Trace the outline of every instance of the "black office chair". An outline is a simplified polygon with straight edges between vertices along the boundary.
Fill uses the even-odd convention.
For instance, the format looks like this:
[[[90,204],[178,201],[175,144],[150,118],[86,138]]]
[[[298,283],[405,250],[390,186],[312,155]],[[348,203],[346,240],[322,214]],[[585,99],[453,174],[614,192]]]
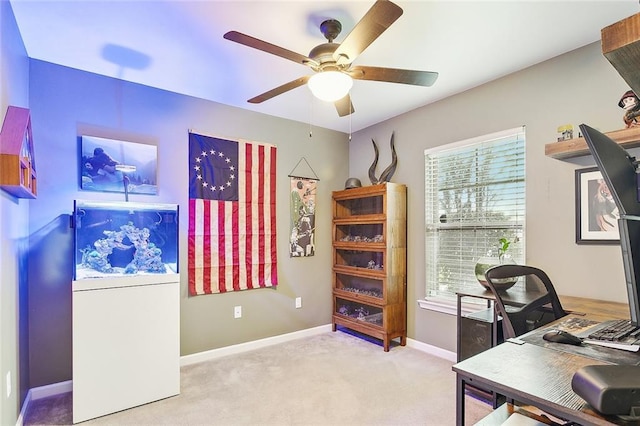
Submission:
[[[547,274],[540,269],[531,266],[507,264],[490,267],[485,273],[487,284],[495,298],[495,304],[498,313],[502,318],[503,333],[505,339],[516,337],[555,320],[567,315],[567,313],[563,308],[551,281]],[[512,277],[524,277],[527,291],[534,294],[539,293],[539,297],[523,306],[517,307],[505,304],[502,297],[506,295],[505,290],[498,290],[501,280]]]

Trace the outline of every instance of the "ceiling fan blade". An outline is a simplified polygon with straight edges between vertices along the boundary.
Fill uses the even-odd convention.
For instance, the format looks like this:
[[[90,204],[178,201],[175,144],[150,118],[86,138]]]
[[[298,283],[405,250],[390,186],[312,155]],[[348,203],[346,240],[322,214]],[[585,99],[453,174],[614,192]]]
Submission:
[[[259,50],[284,58],[303,65],[319,65],[313,60],[305,56],[278,46],[236,31],[230,31],[225,33],[223,37],[228,40]]]
[[[309,80],[310,76],[304,76],[297,79],[275,88],[257,96],[248,100],[249,103],[260,103],[291,90],[303,85]]]
[[[438,77],[438,73],[425,71],[399,69],[367,66],[354,66],[346,72],[353,78],[360,80],[370,80],[415,85],[428,87],[434,84]]]
[[[374,41],[394,22],[402,15],[403,11],[399,6],[387,0],[377,0],[376,2],[356,25],[336,50],[333,55],[334,60],[340,65],[350,64]]]
[[[339,116],[341,117],[349,115],[355,112],[353,105],[350,98],[348,93],[346,96],[334,102],[337,111]]]

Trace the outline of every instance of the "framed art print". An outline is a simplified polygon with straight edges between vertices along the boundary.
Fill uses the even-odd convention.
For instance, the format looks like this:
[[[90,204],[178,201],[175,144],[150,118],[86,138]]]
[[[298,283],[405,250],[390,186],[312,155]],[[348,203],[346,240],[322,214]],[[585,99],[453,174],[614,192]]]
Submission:
[[[597,167],[578,169],[575,173],[576,207],[576,244],[617,244],[620,240],[618,224],[619,213],[613,198],[601,173]]]
[[[82,190],[109,192],[118,192],[136,194],[156,195],[158,191],[157,184],[157,146],[91,136],[82,136],[81,143],[80,170],[81,170],[80,185]]]

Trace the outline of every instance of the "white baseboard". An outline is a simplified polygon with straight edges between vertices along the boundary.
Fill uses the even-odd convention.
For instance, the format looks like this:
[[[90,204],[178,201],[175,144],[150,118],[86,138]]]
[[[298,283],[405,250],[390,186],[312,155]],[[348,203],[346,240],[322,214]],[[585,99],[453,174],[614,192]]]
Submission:
[[[180,360],[180,365],[183,366],[219,358],[224,356],[236,354],[294,340],[301,338],[325,333],[332,330],[332,324],[325,325],[267,338],[220,348],[189,355],[182,356]]]
[[[29,404],[33,401],[51,396],[57,395],[72,391],[72,380],[55,383],[34,388],[32,388],[28,391],[24,401],[15,426],[23,426],[25,417]]]
[[[189,355],[181,356],[180,365],[183,366],[201,362],[265,347],[272,345],[328,332],[332,330],[332,324],[325,325],[258,340],[211,350]],[[407,346],[452,362],[456,362],[458,355],[454,352],[450,351],[409,338],[407,338]]]
[[[60,382],[30,389],[28,394],[31,394],[31,400],[36,400],[59,394],[70,392],[72,391],[72,380],[67,380],[69,381]]]
[[[407,338],[407,346],[424,352],[453,362],[457,362],[457,353],[450,351],[431,345],[418,341],[413,339]]]
[[[332,330],[332,324],[327,324],[320,326],[249,342],[183,356],[180,359],[180,367],[184,366],[215,359],[225,356],[236,354],[298,339],[325,333]],[[16,426],[23,426],[24,416],[31,402],[40,399],[72,391],[72,381],[61,382],[30,389],[27,394],[17,421]],[[407,346],[452,362],[456,361],[456,353],[412,339],[407,338]]]
[[[22,405],[21,410],[18,417],[16,422],[16,426],[23,426],[24,422],[24,419],[29,405],[31,401],[31,391],[29,390]]]

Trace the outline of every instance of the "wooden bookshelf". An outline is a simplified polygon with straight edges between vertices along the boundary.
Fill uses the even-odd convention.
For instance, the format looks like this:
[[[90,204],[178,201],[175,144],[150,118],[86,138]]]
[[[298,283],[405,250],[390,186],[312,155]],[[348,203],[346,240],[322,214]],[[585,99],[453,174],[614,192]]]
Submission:
[[[334,332],[340,326],[383,340],[383,351],[389,351],[391,339],[399,338],[402,346],[406,345],[407,320],[406,315],[406,185],[387,182],[379,184],[333,192],[333,312],[332,319]]]

